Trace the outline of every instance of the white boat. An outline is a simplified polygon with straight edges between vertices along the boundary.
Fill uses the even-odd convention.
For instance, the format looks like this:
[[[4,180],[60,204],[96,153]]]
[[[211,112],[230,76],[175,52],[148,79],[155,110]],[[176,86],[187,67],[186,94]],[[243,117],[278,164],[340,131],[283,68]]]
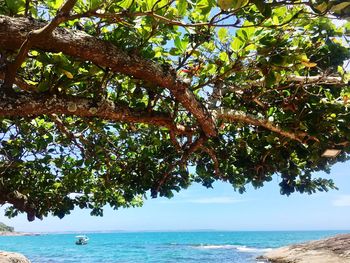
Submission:
[[[77,245],[86,245],[88,242],[89,238],[87,236],[83,235],[78,235],[80,236],[76,236],[77,239],[75,243]]]

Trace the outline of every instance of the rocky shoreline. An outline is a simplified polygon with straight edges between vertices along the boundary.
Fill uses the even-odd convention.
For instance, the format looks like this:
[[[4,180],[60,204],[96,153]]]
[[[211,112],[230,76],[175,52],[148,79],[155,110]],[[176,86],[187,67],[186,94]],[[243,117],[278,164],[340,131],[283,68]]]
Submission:
[[[350,234],[342,234],[329,238],[300,244],[292,245],[275,249],[258,258],[257,261],[265,262],[278,263],[346,263],[350,263]]]

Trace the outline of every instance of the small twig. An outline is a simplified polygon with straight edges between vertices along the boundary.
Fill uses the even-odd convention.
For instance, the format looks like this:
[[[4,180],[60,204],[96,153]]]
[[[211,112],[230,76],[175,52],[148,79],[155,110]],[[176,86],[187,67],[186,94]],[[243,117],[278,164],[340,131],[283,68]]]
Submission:
[[[219,167],[220,166],[215,151],[211,148],[207,147],[203,145],[202,148],[202,150],[208,154],[213,161],[214,165],[215,174],[218,179],[219,177],[220,179],[221,175]]]
[[[29,12],[29,8],[30,0],[26,0],[25,5],[25,16],[27,17]]]
[[[188,149],[184,152],[180,160],[170,165],[167,171],[160,180],[157,185],[156,188],[151,194],[153,198],[156,198],[161,188],[166,182],[170,177],[171,172],[173,171],[176,166],[180,166],[184,164],[188,159],[190,155],[200,149],[202,146],[207,140],[208,139],[204,136],[200,136],[196,141],[192,143]]]
[[[123,22],[122,18],[127,17],[140,17],[144,16],[153,17],[153,18],[161,21],[165,24],[173,26],[178,26],[186,28],[190,27],[194,28],[195,27],[223,27],[246,28],[253,27],[274,28],[283,26],[289,23],[297,17],[301,13],[301,11],[288,20],[280,24],[276,25],[263,25],[266,19],[257,24],[249,25],[244,26],[237,23],[238,19],[235,23],[219,24],[218,23],[227,19],[231,17],[236,13],[230,13],[225,17],[218,20],[212,19],[208,22],[192,23],[188,23],[177,20],[174,20],[156,13],[154,11],[138,12],[131,13],[127,11],[123,11],[118,13],[99,13],[94,10],[90,10],[82,14],[78,14],[68,17],[64,20],[72,20],[81,18],[86,17],[96,17],[102,19],[115,20],[113,21]],[[220,13],[213,16],[215,19],[221,12]]]
[[[85,157],[85,151],[84,147],[81,146],[76,140],[76,138],[74,134],[68,129],[67,128],[59,117],[55,114],[51,114],[51,118],[54,122],[59,130],[64,134],[71,140],[73,141],[75,145],[79,148],[83,157]]]
[[[176,133],[175,135],[174,131],[170,130],[169,132],[170,138],[174,146],[177,151],[181,151],[181,147],[178,142],[176,138]]]

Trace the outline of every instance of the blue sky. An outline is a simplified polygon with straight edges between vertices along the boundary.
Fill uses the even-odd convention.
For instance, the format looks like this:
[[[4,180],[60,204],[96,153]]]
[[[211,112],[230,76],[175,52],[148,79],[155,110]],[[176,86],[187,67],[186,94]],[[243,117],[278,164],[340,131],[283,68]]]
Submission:
[[[263,188],[256,190],[251,187],[242,195],[233,191],[232,187],[228,184],[222,183],[216,183],[214,189],[207,189],[199,185],[195,185],[179,193],[172,199],[159,198],[146,200],[144,206],[140,208],[123,209],[115,211],[106,207],[104,217],[92,217],[87,210],[76,209],[72,214],[67,216],[61,220],[57,218],[49,217],[41,221],[27,222],[25,215],[21,215],[13,219],[9,219],[3,216],[3,210],[1,210],[0,221],[13,226],[18,231],[46,232],[53,231],[85,231],[124,230],[130,231],[147,230],[195,230],[204,229],[227,230],[322,230],[335,229],[350,230],[350,179],[349,174],[350,162],[337,164],[333,167],[330,176],[322,173],[317,175],[333,178],[340,190],[308,195],[294,194],[288,197],[279,195],[278,181],[277,177]]]

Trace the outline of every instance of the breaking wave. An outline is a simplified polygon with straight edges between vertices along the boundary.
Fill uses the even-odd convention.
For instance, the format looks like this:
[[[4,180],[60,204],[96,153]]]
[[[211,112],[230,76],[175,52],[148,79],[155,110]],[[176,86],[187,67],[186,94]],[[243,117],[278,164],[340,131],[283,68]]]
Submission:
[[[250,247],[239,245],[202,245],[203,244],[194,246],[192,246],[198,249],[233,249],[237,250],[241,252],[254,253],[260,253],[267,252],[273,249],[269,248],[258,248]]]

